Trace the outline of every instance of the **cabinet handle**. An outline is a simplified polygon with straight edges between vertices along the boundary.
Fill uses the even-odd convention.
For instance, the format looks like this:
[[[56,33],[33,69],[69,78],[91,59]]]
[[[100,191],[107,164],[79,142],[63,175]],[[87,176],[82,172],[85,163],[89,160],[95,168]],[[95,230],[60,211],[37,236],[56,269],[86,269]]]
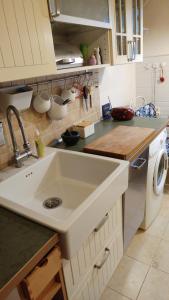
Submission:
[[[54,20],[52,19],[60,15],[61,11],[61,9],[60,0],[54,0],[54,3],[55,9],[54,11],[51,3],[51,0],[48,0],[48,4],[51,20],[52,21]]]
[[[127,50],[128,56],[128,62],[131,62],[133,60],[132,47],[132,41],[128,41],[128,52]]]
[[[38,264],[37,266],[39,267],[43,267],[47,265],[48,263],[48,258],[43,258]]]
[[[132,60],[135,60],[136,58],[136,42],[134,41],[132,41]]]
[[[94,232],[98,232],[103,226],[107,220],[109,216],[108,213],[107,213],[98,225],[94,230]]]
[[[141,169],[145,164],[147,160],[142,158],[140,158],[136,159],[132,164],[131,162],[131,167],[135,169]]]
[[[101,263],[100,264],[96,264],[95,263],[94,268],[99,269],[101,269],[107,260],[110,254],[110,249],[109,248],[105,248],[105,254]]]

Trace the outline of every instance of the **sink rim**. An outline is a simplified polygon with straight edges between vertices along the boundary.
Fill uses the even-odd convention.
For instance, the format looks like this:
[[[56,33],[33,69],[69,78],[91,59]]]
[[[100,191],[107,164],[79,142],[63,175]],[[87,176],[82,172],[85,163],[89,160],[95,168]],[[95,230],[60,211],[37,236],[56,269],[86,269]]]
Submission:
[[[13,211],[22,215],[27,218],[31,219],[33,221],[38,222],[42,224],[58,231],[62,233],[66,233],[72,225],[72,224],[76,222],[84,212],[91,206],[93,202],[95,202],[99,195],[104,192],[104,191],[113,181],[125,168],[129,166],[129,162],[122,160],[101,156],[80,152],[71,151],[59,149],[52,149],[47,147],[47,154],[44,158],[34,161],[36,162],[31,163],[19,170],[16,170],[15,174],[12,175],[5,179],[0,182],[0,186],[5,182],[9,181],[17,175],[21,175],[25,173],[25,170],[28,171],[34,166],[38,164],[47,159],[54,157],[57,153],[62,152],[67,155],[72,154],[76,156],[85,157],[90,157],[99,161],[100,160],[109,161],[117,164],[117,166],[112,173],[105,178],[101,184],[99,184],[93,192],[76,208],[74,209],[69,217],[62,221],[48,215],[44,215],[40,213],[21,204],[17,203],[5,198],[0,196],[0,205],[1,205]]]

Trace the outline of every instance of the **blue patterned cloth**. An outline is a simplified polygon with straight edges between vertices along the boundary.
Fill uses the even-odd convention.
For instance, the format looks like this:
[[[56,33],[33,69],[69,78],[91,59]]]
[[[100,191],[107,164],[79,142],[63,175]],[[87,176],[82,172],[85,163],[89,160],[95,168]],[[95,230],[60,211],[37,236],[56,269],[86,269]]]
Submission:
[[[135,115],[139,117],[151,117],[156,118],[157,116],[157,112],[155,107],[153,103],[149,103],[141,107],[135,111]]]

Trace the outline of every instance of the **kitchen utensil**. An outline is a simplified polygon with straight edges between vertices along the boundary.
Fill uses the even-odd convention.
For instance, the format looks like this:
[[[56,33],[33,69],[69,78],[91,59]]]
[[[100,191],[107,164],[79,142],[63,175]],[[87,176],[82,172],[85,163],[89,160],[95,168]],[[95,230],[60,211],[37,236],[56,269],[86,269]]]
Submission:
[[[37,94],[33,100],[33,107],[36,112],[41,113],[46,113],[51,107],[51,96],[46,92],[41,92]]]
[[[73,87],[69,89],[63,89],[63,90],[61,94],[62,99],[65,100],[69,99],[70,101],[74,102],[76,98],[76,89]]]
[[[133,109],[124,107],[115,107],[117,108],[113,108],[111,112],[111,115],[114,120],[121,121],[125,121],[133,119],[134,115],[134,113]]]
[[[164,72],[163,66],[161,64],[160,69],[161,69],[160,72],[161,73],[160,76],[160,82],[164,82],[165,81]]]
[[[85,146],[84,151],[90,153],[102,155],[105,155],[111,157],[129,160],[137,153],[138,153],[140,148],[141,150],[144,144],[148,144],[151,139],[152,141],[155,131],[155,130],[151,128],[134,127],[128,126],[117,126],[116,128],[112,129],[109,133],[89,144]]]
[[[59,105],[64,105],[64,102],[69,99],[65,99],[65,101],[61,96],[57,95],[53,95],[52,97],[55,103],[57,103]]]
[[[85,85],[83,88],[83,95],[85,103],[86,109],[88,112],[88,99],[89,91],[87,86]]]
[[[71,100],[67,99],[63,101],[63,105],[65,105],[71,102]]]
[[[63,105],[60,105],[55,102],[54,99],[53,99],[51,103],[51,107],[49,111],[48,110],[48,115],[51,120],[62,120],[68,113],[67,104]]]
[[[72,131],[66,130],[66,132],[61,135],[62,138],[64,142],[67,146],[71,146],[75,145],[78,141],[80,137],[80,136],[79,132],[75,131]]]
[[[90,107],[91,109],[93,106],[92,96],[93,94],[93,86],[88,86],[89,97]]]

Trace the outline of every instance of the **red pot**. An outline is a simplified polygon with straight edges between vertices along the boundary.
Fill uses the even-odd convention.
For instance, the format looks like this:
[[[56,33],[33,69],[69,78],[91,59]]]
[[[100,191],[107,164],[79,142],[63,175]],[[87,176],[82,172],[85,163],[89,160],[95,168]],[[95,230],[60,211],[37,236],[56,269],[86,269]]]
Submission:
[[[117,108],[113,108],[111,112],[111,115],[114,120],[121,121],[125,121],[133,119],[134,115],[134,113],[133,109],[124,107],[115,107]]]

